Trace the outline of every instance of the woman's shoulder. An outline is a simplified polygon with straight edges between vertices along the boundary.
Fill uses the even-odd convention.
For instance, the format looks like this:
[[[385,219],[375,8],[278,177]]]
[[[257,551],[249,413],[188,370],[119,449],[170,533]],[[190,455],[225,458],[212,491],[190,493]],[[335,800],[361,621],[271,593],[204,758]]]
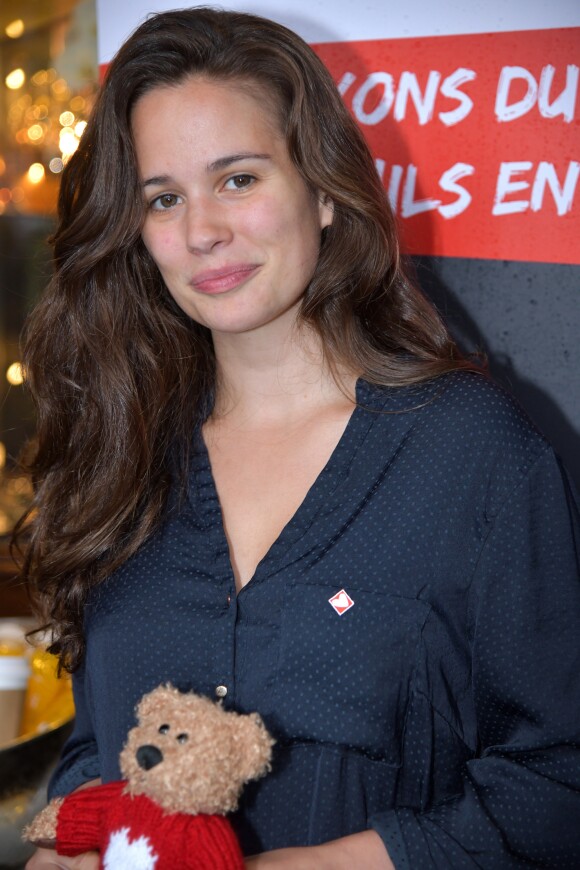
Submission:
[[[384,411],[410,415],[410,421],[413,427],[428,427],[433,436],[439,434],[454,440],[464,438],[488,439],[495,443],[524,440],[537,443],[545,447],[547,442],[514,397],[508,391],[485,374],[474,371],[455,371],[422,383],[401,387],[367,386],[374,395],[375,401],[381,401]]]
[[[504,437],[512,435],[543,439],[541,434],[526,412],[510,392],[486,374],[473,371],[455,371],[429,382],[428,390],[435,399],[429,404],[434,420],[440,415],[466,427],[475,426],[484,434]]]
[[[444,473],[446,483],[453,487],[453,481],[479,478],[493,496],[493,502],[500,502],[526,475],[539,458],[551,447],[514,398],[503,388],[486,375],[468,371],[456,371],[412,387],[392,388],[375,388],[383,398],[383,414],[378,415],[382,421],[379,425],[388,430],[393,424],[404,428],[405,452],[412,454],[424,477],[435,468]],[[398,424],[391,423],[389,411],[395,413]]]
[[[485,375],[466,371],[452,373],[441,379],[441,389],[436,394],[426,415],[426,423],[434,434],[437,430],[447,439],[462,443],[467,449],[478,452],[484,457],[492,458],[498,468],[512,468],[525,472],[543,454],[550,449],[550,445],[522,407],[508,391]]]

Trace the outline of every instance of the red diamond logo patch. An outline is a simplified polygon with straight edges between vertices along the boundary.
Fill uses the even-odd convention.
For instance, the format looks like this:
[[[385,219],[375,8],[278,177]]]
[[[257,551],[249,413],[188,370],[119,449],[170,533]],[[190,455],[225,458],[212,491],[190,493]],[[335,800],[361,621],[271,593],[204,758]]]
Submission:
[[[342,589],[328,600],[329,602],[336,612],[337,614],[342,615],[354,605],[354,601],[353,600],[344,589]]]

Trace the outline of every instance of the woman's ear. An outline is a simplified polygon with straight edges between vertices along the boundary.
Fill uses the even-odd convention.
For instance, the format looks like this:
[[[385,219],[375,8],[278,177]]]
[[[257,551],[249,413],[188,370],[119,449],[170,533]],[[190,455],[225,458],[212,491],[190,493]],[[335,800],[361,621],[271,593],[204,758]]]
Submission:
[[[319,212],[320,226],[321,230],[331,225],[333,221],[334,203],[329,195],[319,191],[318,194]]]

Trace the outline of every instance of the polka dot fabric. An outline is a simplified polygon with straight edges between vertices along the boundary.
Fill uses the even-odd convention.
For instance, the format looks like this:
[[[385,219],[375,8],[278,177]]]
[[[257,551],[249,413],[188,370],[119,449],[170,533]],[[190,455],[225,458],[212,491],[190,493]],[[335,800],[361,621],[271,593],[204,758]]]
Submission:
[[[577,559],[580,546],[580,522],[576,498],[553,453],[508,396],[480,375],[454,374],[419,387],[392,390],[358,382],[358,405],[328,464],[245,588],[236,596],[218,498],[203,441],[197,437],[188,498],[180,508],[172,507],[161,530],[92,596],[86,612],[87,657],[74,679],[77,714],[75,729],[51,784],[51,795],[64,794],[95,774],[110,782],[119,776],[118,758],[139,697],[162,681],[224,699],[226,707],[260,711],[277,740],[272,773],[246,790],[234,822],[246,854],[285,846],[314,844],[372,827],[381,835],[398,870],[481,868],[580,868],[580,586]],[[343,589],[353,604],[340,614],[330,603]]]

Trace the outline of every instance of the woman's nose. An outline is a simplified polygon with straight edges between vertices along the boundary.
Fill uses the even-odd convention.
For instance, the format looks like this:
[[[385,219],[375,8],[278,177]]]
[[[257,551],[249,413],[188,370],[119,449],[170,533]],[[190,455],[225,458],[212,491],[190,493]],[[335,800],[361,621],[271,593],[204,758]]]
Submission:
[[[231,240],[233,234],[227,212],[227,208],[210,197],[198,198],[188,205],[187,220],[187,246],[190,251],[197,253],[210,253],[216,245],[223,244]]]

